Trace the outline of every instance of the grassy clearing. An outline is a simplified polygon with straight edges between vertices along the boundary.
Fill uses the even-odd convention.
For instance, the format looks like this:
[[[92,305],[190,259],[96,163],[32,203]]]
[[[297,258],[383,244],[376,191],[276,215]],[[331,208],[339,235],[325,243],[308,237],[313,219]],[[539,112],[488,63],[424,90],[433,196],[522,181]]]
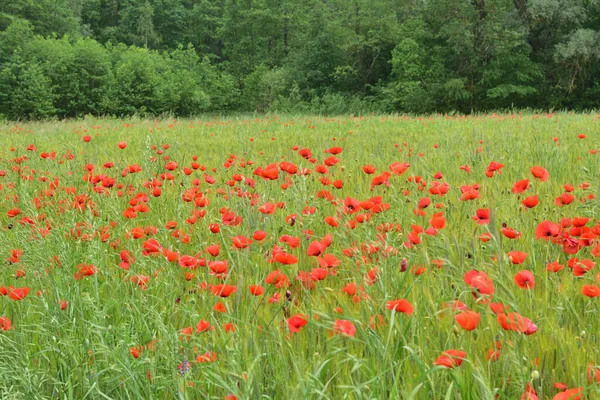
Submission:
[[[349,398],[480,399],[551,398],[560,392],[555,383],[584,390],[589,399],[600,395],[593,365],[598,364],[599,300],[582,294],[583,285],[597,285],[596,268],[580,261],[595,262],[596,235],[600,234],[598,208],[600,120],[596,115],[553,114],[415,118],[376,116],[358,118],[278,117],[165,121],[131,120],[93,120],[0,126],[0,254],[6,261],[0,271],[0,283],[6,295],[0,297],[0,315],[11,320],[0,333],[0,391],[5,398],[118,399],[128,398],[185,399],[214,398]],[[474,270],[486,273],[495,291],[490,296],[476,283],[466,284],[465,273]],[[554,241],[536,239],[536,228],[543,220],[562,225]],[[498,314],[519,313],[510,330],[504,329],[489,303],[500,303],[509,309]],[[450,348],[467,352],[461,364],[450,358],[450,369],[433,363]],[[474,330],[464,330],[454,317],[470,309],[481,319]],[[515,274],[522,270],[532,271],[536,283],[522,290],[515,282]],[[414,312],[389,311],[387,302],[406,298]],[[346,336],[333,328],[338,320],[350,321],[357,331]],[[286,322],[295,314],[308,323],[293,334]],[[478,224],[473,218],[479,208],[490,210],[489,224]],[[550,173],[547,182],[535,178],[529,170],[540,165]],[[236,249],[231,239],[241,235],[252,240],[248,248]],[[448,183],[445,196],[432,194],[433,182]],[[513,250],[528,253],[522,265],[506,255]],[[568,192],[574,197],[570,204],[558,207],[554,200]],[[527,209],[521,201],[537,194],[539,205]],[[505,165],[491,177],[485,176],[492,161]],[[523,193],[512,193],[515,182],[529,178]],[[394,174],[393,162],[411,164],[402,174]],[[583,228],[560,220],[587,217]],[[556,273],[547,271],[547,264],[555,261],[565,267]],[[321,254],[308,255],[310,243],[320,242]],[[463,185],[471,186],[473,200],[463,200]],[[11,287],[31,289],[21,301]],[[248,286],[261,285],[265,293],[253,296]],[[284,161],[297,165],[297,173],[287,173]],[[279,284],[269,284],[278,268],[287,278],[275,277]],[[503,225],[521,234],[510,240]],[[235,286],[235,293],[227,294],[220,284]],[[371,176],[361,168],[369,164],[377,169]],[[384,184],[372,185],[377,175]]]

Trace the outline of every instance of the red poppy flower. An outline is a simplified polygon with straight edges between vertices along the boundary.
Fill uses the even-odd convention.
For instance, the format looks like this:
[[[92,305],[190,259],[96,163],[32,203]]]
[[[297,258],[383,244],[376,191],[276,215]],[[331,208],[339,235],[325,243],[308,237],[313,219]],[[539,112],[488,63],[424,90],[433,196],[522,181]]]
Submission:
[[[208,363],[213,362],[217,360],[217,353],[213,352],[206,352],[197,356],[196,355],[195,361],[198,363]]]
[[[555,272],[555,273],[563,269],[564,267],[564,265],[562,265],[558,262],[554,261],[555,262],[548,263],[546,266],[546,270],[550,272]]]
[[[316,258],[318,259],[319,265],[323,268],[334,268],[340,265],[341,262],[335,255],[331,254],[325,254],[321,257]]]
[[[518,239],[521,237],[521,233],[507,226],[505,226],[501,229],[501,233],[506,237],[510,239]]]
[[[574,276],[582,276],[584,275],[593,268],[594,268],[595,264],[594,262],[588,259],[582,259],[575,263],[573,267],[573,272]]]
[[[274,285],[277,287],[282,287],[289,286],[289,280],[287,276],[288,275],[283,274],[278,268],[277,270],[273,271],[268,275],[267,276],[265,280],[267,284]]]
[[[442,229],[444,228],[446,224],[446,220],[442,212],[438,212],[440,213],[435,213],[430,221],[430,224],[433,228],[438,229]]]
[[[538,224],[536,228],[535,233],[537,239],[542,239],[547,240],[553,237],[557,237],[560,233],[562,229],[561,226],[550,221],[544,221]]]
[[[308,256],[319,256],[324,249],[324,247],[321,243],[317,241],[314,241],[309,244],[307,251]]]
[[[145,275],[143,275],[137,274],[139,275],[135,275],[130,278],[130,281],[138,285],[140,288],[145,290],[149,281],[150,277]]]
[[[512,193],[520,194],[527,190],[529,186],[529,179],[524,179],[518,181],[514,183],[512,189]]]
[[[403,163],[397,162],[393,162],[389,167],[390,170],[396,175],[400,175],[404,173],[410,166],[410,164],[405,162]]]
[[[11,320],[8,318],[3,316],[1,317],[0,318],[0,331],[8,331],[13,329]]]
[[[420,209],[424,209],[428,207],[431,203],[431,199],[427,197],[423,198],[421,198],[418,203],[418,208]]]
[[[492,161],[488,166],[485,173],[486,176],[492,178],[495,172],[496,172],[501,175],[501,169],[505,167],[505,165],[494,161]]]
[[[261,230],[257,230],[259,231],[255,231],[252,237],[255,240],[259,242],[266,238],[267,235],[266,232],[265,232]]]
[[[537,331],[537,327],[532,321],[525,317],[517,313],[503,313],[497,314],[497,319],[503,329],[523,333],[527,335],[531,335]]]
[[[489,361],[498,361],[500,357],[500,353],[501,354],[499,350],[490,349],[486,354],[486,360]]]
[[[248,247],[252,244],[252,241],[248,238],[244,236],[236,236],[231,239],[232,241],[233,248],[238,249],[244,249]]]
[[[301,314],[296,314],[287,319],[288,329],[289,327],[290,332],[295,333],[300,332],[301,328],[303,328],[308,322],[308,316]]]
[[[255,296],[259,296],[263,294],[264,292],[264,287],[260,286],[262,285],[258,285],[254,284],[256,285],[250,285],[249,288],[250,293]]]
[[[193,270],[196,269],[198,263],[198,259],[195,257],[188,255],[182,255],[181,257],[180,255],[178,262],[181,267]]]
[[[334,324],[334,331],[337,333],[342,334],[348,336],[355,336],[356,330],[356,328],[353,322],[348,320],[336,320]]]
[[[280,252],[275,255],[274,260],[279,263],[286,265],[296,264],[299,260],[293,255],[282,252]]]
[[[216,257],[219,255],[220,251],[220,244],[214,244],[207,247],[206,250],[211,256]]]
[[[22,300],[27,296],[30,291],[30,288],[11,288],[13,287],[9,288],[9,297],[14,300]]]
[[[582,286],[582,293],[584,296],[591,297],[599,297],[600,295],[600,287],[594,285],[587,284]]]
[[[263,214],[270,215],[274,214],[276,210],[276,205],[273,203],[268,202],[259,207],[259,212]]]
[[[236,292],[237,288],[235,285],[221,284],[219,285],[214,285],[210,287],[210,290],[214,295],[226,298],[227,297]]]
[[[461,201],[466,201],[473,200],[477,199],[481,197],[479,191],[473,188],[469,188],[463,192],[460,198]]]
[[[468,310],[456,315],[454,318],[457,323],[464,329],[468,331],[474,330],[478,325],[480,321],[480,313]]]
[[[514,277],[514,281],[520,288],[525,289],[533,289],[535,285],[535,281],[533,273],[527,270],[523,270],[521,271],[516,273]]]
[[[528,255],[528,253],[519,251],[511,251],[507,253],[507,255],[512,264],[519,265],[517,264],[521,264],[524,262]]]
[[[589,384],[591,384],[595,382],[600,382],[600,369],[599,369],[591,364],[589,364],[587,368],[587,380]]]
[[[444,351],[440,357],[438,357],[434,363],[434,365],[438,365],[446,368],[450,368],[459,367],[467,356],[467,353],[461,350],[452,349]]]
[[[563,193],[562,195],[556,198],[555,197],[554,204],[558,207],[562,207],[562,206],[571,204],[575,198],[574,197],[574,196],[569,193]]]
[[[566,389],[566,390],[557,394],[553,397],[553,400],[581,400],[583,395],[583,389],[584,388],[580,387],[578,388]]]
[[[549,175],[548,171],[544,168],[540,166],[535,166],[530,169],[530,170],[533,176],[543,182],[547,181],[549,179]]]
[[[476,215],[472,217],[477,223],[481,225],[485,225],[489,223],[490,221],[490,210],[488,209],[477,209],[476,211]]]
[[[491,240],[492,236],[490,232],[485,232],[479,236],[479,239],[480,241],[485,243]]]
[[[7,215],[9,218],[13,218],[15,217],[21,213],[21,210],[18,208],[12,208],[14,209],[10,209],[7,213]]]
[[[357,292],[357,288],[358,289],[355,283],[347,283],[341,290],[343,291],[350,296],[354,296]]]
[[[494,294],[494,289],[493,282],[485,272],[474,270],[472,270],[464,274],[464,281],[469,285],[477,290],[480,294],[489,295]]]
[[[204,320],[200,320],[196,326],[196,332],[201,333],[211,329],[211,326],[209,322]]]
[[[528,197],[523,200],[522,199],[522,204],[527,208],[532,208],[536,207],[539,203],[539,199],[538,199],[537,195],[533,195]]]
[[[389,301],[386,303],[386,307],[388,310],[392,310],[396,312],[400,312],[410,316],[413,313],[414,309],[413,305],[407,300],[405,299],[401,299],[397,300]]]
[[[376,169],[374,166],[369,164],[370,165],[366,165],[362,166],[362,170],[367,174],[370,174],[368,175],[375,173]]]
[[[502,313],[510,307],[504,305],[502,305],[504,304],[497,302],[499,303],[490,303],[489,306],[491,311],[495,314],[496,314]]]

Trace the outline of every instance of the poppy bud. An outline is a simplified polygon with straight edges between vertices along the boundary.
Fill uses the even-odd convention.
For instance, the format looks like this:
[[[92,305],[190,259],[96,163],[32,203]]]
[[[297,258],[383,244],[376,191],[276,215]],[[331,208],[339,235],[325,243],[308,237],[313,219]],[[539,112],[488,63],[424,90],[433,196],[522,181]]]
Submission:
[[[406,258],[403,258],[400,265],[400,272],[404,272],[406,271],[408,266],[408,262]]]
[[[540,378],[540,374],[539,371],[535,370],[531,372],[531,378],[532,380],[536,380]]]

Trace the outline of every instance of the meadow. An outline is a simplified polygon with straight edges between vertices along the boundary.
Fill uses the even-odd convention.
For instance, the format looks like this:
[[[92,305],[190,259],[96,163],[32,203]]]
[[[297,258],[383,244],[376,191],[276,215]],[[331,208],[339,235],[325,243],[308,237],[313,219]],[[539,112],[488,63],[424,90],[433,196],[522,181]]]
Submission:
[[[396,116],[332,117],[279,116],[161,120],[86,119],[62,122],[3,123],[0,132],[0,399],[503,399],[600,399],[600,274],[595,266],[599,253],[600,115],[559,113],[414,117]]]

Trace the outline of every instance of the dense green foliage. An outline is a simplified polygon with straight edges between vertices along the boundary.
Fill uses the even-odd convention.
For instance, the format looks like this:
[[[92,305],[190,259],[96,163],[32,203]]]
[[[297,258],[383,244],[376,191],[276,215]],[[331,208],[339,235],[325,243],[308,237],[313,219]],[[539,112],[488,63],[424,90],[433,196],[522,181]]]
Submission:
[[[0,114],[10,118],[70,117],[88,114],[197,114],[204,111],[284,111],[332,114],[368,112],[466,112],[517,107],[587,109],[597,107],[600,90],[600,2],[591,0],[478,0],[465,1],[383,0],[13,0],[0,3]]]

